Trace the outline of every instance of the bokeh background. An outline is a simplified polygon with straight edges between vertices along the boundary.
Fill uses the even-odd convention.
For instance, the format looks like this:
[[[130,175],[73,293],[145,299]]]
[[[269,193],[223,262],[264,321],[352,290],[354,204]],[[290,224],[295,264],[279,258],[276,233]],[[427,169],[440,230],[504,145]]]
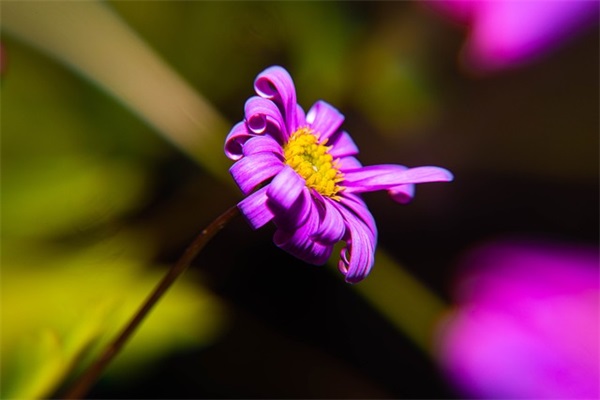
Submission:
[[[320,98],[336,106],[346,116],[345,127],[359,146],[362,164],[439,165],[455,173],[453,183],[420,185],[413,203],[399,206],[381,192],[364,196],[378,224],[383,266],[377,265],[362,286],[345,284],[333,266],[309,267],[272,244],[272,226],[253,232],[241,216],[228,225],[194,262],[192,267],[169,292],[89,396],[103,398],[454,398],[462,395],[439,366],[435,346],[436,324],[454,304],[454,282],[459,279],[463,257],[480,244],[502,239],[542,240],[596,248],[598,241],[599,38],[596,24],[529,63],[495,71],[479,71],[459,60],[469,30],[430,4],[411,2],[142,2],[109,1],[89,10],[78,3],[3,2],[1,117],[2,145],[2,397],[46,397],[59,392],[129,316],[197,232],[242,197],[226,175],[229,164],[220,147],[230,127],[240,120],[256,74],[272,64],[284,65],[295,80],[299,102],[306,109]],[[99,42],[87,41],[91,30]]]

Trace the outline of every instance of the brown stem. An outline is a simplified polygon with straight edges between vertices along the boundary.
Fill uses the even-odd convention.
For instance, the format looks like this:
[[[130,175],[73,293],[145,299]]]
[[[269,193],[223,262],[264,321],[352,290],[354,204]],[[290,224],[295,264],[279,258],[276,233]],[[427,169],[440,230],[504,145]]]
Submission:
[[[174,282],[189,266],[192,261],[199,253],[213,236],[225,226],[232,218],[238,214],[237,206],[233,206],[222,214],[197,236],[174,265],[169,270],[133,317],[120,333],[106,348],[99,358],[89,366],[66,392],[62,399],[78,399],[82,398],[96,381],[110,362],[118,353],[137,328],[148,313]]]

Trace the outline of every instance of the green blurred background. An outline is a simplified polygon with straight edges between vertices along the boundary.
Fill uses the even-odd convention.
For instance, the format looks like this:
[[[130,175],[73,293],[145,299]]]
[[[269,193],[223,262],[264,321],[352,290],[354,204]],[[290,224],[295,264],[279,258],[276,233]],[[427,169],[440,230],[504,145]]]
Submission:
[[[598,243],[598,35],[590,31],[533,65],[482,77],[458,67],[457,57],[466,33],[423,5],[409,2],[117,2],[88,7],[75,3],[3,2],[1,117],[2,139],[2,398],[46,397],[60,389],[123,323],[198,231],[242,197],[225,172],[230,163],[220,149],[230,126],[240,120],[256,74],[274,63],[286,67],[294,78],[300,103],[306,109],[319,98],[333,104],[346,115],[345,127],[359,145],[363,164],[439,165],[450,169],[457,179],[451,184],[419,185],[414,203],[397,206],[381,192],[365,196],[379,226],[379,246],[387,252],[389,268],[411,273],[435,297],[447,303],[458,257],[482,240],[509,235],[557,238],[568,242]],[[362,288],[346,285],[333,268],[307,266],[272,245],[272,226],[255,232],[239,217],[216,237],[154,311],[89,396],[103,398],[280,398],[446,398],[454,396],[431,357],[430,337],[415,338],[395,316],[404,321],[444,311],[405,294],[416,290],[400,285],[382,285],[385,268],[376,266]],[[105,48],[87,40],[90,32]]]

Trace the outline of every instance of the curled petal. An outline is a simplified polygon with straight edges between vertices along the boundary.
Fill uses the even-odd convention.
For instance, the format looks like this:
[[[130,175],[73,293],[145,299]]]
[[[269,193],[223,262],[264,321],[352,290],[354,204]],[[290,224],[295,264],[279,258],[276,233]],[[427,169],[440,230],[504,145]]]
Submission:
[[[243,158],[236,162],[229,170],[232,176],[244,194],[247,195],[250,193],[261,183],[277,174],[283,168],[283,164],[277,155],[267,152],[261,152]]]
[[[274,215],[270,208],[267,205],[268,196],[266,194],[268,186],[260,189],[243,199],[237,206],[249,222],[253,229],[257,229],[263,226],[271,220],[273,219]]]
[[[283,151],[281,147],[277,141],[270,136],[264,136],[255,136],[247,140],[243,146],[243,156],[249,156],[258,153],[265,152],[269,152],[283,157]]]
[[[292,168],[287,165],[285,165],[273,179],[268,187],[267,194],[274,204],[285,212],[289,210],[301,194],[305,186],[305,180],[297,174]]]
[[[356,216],[367,226],[376,240],[377,236],[377,228],[373,217],[365,202],[361,199],[358,195],[349,193],[344,193],[340,198],[340,204],[342,205],[352,212]]]
[[[408,168],[398,165],[375,165],[353,170],[345,170],[343,184],[347,189],[347,191],[356,193],[390,189],[401,185],[430,182],[450,181],[453,179],[453,175],[445,169],[437,167],[424,167]]]
[[[344,220],[341,214],[338,210],[338,204],[328,198],[323,198],[322,204],[320,210],[320,224],[318,230],[315,234],[319,242],[330,244],[334,244],[343,238],[346,230],[345,227]]]
[[[295,87],[292,79],[288,72],[283,68],[279,66],[272,66],[260,73],[255,80],[254,85],[256,93],[261,97],[273,101],[279,107],[284,119],[286,123],[287,133],[289,134],[295,130],[296,114],[296,109],[297,105]]]
[[[344,116],[335,108],[326,102],[322,101],[318,101],[311,107],[306,116],[306,121],[317,134],[322,141],[324,141],[338,131],[344,120]]]
[[[227,137],[226,137],[224,149],[226,156],[231,159],[236,161],[243,157],[243,145],[247,140],[255,135],[248,131],[244,122],[239,122],[233,127]]]
[[[276,104],[269,100],[257,96],[253,96],[245,103],[245,114],[247,126],[250,131],[256,134],[260,134],[264,133],[268,125],[268,121],[280,130],[285,129],[285,122],[281,113]]]
[[[311,256],[311,261],[308,261],[315,265],[321,265],[325,264],[330,257],[334,249],[333,245],[321,243],[322,242],[313,242],[310,248]]]
[[[348,133],[340,130],[332,136],[330,138],[327,145],[331,147],[328,154],[332,155],[334,158],[338,158],[355,155],[359,153],[359,149]]]
[[[338,264],[339,269],[345,276],[346,283],[357,283],[366,277],[370,271],[374,263],[374,255],[376,244],[376,238],[369,227],[359,218],[350,211],[340,208],[346,222],[347,231],[345,240],[348,246],[342,250]]]

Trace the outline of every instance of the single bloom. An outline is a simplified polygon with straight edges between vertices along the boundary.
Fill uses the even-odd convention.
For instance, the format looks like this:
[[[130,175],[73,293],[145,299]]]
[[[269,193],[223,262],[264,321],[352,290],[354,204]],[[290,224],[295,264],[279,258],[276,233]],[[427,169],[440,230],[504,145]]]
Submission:
[[[461,393],[470,398],[509,399],[600,399],[600,274],[597,248],[575,247],[561,243],[520,241],[514,239],[489,243],[471,252],[460,264],[462,270],[455,291],[456,308],[440,326],[437,355],[443,369]]]
[[[469,36],[462,55],[465,64],[477,70],[484,71],[498,70],[523,64],[535,60],[548,53],[598,21],[598,0],[432,0],[427,3],[469,27]]]
[[[245,105],[245,119],[234,126],[225,141],[225,154],[235,162],[229,171],[245,197],[237,206],[255,230],[272,220],[277,227],[273,240],[277,246],[309,264],[323,265],[331,255],[335,244],[341,240],[347,244],[341,251],[338,265],[347,282],[354,283],[363,279],[369,272],[374,262],[374,254],[377,241],[376,223],[359,193],[381,190],[387,190],[393,199],[404,204],[412,198],[416,183],[452,180],[452,174],[443,168],[433,167],[408,168],[400,165],[380,165],[363,167],[355,157],[358,153],[358,148],[349,135],[341,127],[345,117],[336,109],[325,101],[318,101],[305,113],[297,103],[295,87],[289,73],[281,66],[272,66],[259,74],[253,84],[257,95],[248,99]]]

